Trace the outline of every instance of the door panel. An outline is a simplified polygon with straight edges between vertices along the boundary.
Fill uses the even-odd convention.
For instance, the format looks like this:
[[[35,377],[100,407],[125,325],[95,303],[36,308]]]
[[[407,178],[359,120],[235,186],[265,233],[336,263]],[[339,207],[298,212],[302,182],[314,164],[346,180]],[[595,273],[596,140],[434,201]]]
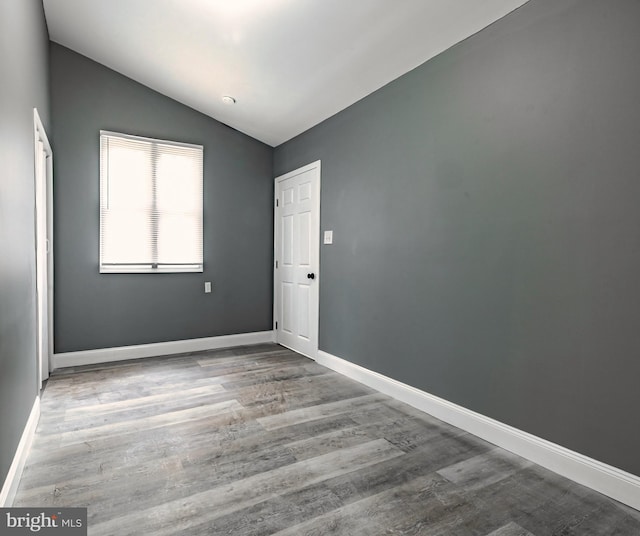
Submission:
[[[283,250],[282,257],[282,264],[289,267],[293,266],[294,258],[294,252],[293,254],[294,244],[293,240],[294,232],[294,215],[288,215],[283,217],[283,229],[282,246]]]
[[[274,276],[274,319],[276,323],[276,339],[280,343],[314,359],[317,352],[318,326],[319,245],[320,173],[320,161],[276,179],[275,238],[276,236],[275,252],[276,266]]]
[[[298,309],[299,311],[299,320],[298,333],[299,337],[308,341],[310,338],[310,321],[309,317],[310,299],[310,289],[309,285],[300,285],[298,293],[299,305]]]
[[[289,282],[282,282],[282,330],[289,334],[293,333],[292,313],[293,311],[293,294],[292,289],[293,285]]]
[[[298,234],[299,238],[299,266],[309,267],[311,263],[311,253],[310,234],[311,236],[310,212],[298,214],[299,222],[299,230]]]
[[[300,185],[298,189],[299,195],[299,202],[312,199],[311,198],[311,182],[306,182],[301,184]]]

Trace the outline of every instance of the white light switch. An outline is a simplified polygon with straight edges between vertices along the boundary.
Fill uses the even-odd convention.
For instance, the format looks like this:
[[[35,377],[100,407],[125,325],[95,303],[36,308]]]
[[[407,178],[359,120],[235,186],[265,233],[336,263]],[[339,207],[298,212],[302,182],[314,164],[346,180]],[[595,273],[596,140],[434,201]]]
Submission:
[[[205,293],[211,293],[212,289],[212,287],[211,282],[208,281],[204,283],[204,289]]]
[[[332,244],[333,242],[333,231],[331,230],[326,230],[324,233],[324,244]]]

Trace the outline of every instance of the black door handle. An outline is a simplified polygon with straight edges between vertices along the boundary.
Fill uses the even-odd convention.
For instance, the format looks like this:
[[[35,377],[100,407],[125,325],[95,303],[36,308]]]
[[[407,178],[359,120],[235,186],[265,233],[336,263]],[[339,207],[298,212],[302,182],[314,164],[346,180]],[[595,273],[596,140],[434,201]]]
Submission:
[[[307,276],[308,279],[313,279],[311,280],[315,279],[315,274],[313,273],[308,273]]]

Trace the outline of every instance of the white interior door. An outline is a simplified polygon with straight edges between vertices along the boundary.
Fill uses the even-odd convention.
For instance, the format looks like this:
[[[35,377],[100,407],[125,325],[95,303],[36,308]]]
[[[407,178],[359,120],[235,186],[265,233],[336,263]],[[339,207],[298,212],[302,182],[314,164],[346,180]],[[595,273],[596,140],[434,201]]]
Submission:
[[[41,388],[43,383],[49,376],[50,360],[53,345],[52,326],[52,257],[51,244],[52,212],[51,208],[52,194],[52,152],[44,129],[36,110],[34,111],[35,153],[35,222],[36,254],[36,343],[38,378],[38,384]]]
[[[320,160],[304,167],[277,178],[275,184],[276,205],[275,210],[274,326],[277,342],[311,358],[316,359],[318,343],[319,272],[320,196]]]

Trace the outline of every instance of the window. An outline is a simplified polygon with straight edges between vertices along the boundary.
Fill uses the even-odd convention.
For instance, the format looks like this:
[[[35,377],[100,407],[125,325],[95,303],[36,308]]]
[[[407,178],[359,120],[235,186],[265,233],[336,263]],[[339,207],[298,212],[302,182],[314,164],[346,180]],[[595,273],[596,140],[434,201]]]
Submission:
[[[203,272],[203,147],[199,146],[101,131],[100,136],[101,168],[100,173],[100,273],[163,272]]]

